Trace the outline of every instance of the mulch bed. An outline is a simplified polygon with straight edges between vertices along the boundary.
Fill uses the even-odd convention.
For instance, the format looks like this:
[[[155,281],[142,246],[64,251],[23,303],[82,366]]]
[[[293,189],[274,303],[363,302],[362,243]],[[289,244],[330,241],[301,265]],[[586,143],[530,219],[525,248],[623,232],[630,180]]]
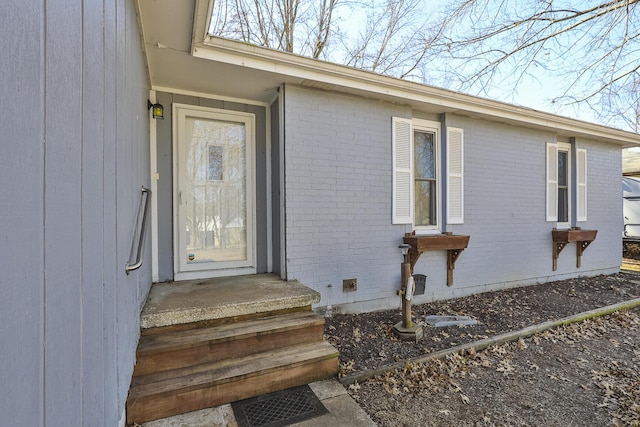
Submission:
[[[454,299],[413,306],[413,321],[424,325],[424,337],[417,343],[398,340],[392,332],[393,325],[401,320],[401,309],[350,315],[337,315],[326,319],[325,338],[340,351],[340,375],[346,375],[352,372],[378,368],[441,350],[523,328],[550,320],[556,320],[590,310],[640,297],[640,274],[624,272],[613,275],[577,278],[506,290],[490,292]],[[439,328],[425,325],[424,318],[428,315],[467,315],[479,321],[477,326],[454,326]]]
[[[640,426],[640,307],[623,311],[544,331],[516,341],[493,345],[481,351],[467,350],[423,363],[405,363],[400,367],[359,383],[353,383],[348,386],[349,394],[358,402],[377,425],[388,427],[427,426],[439,427],[520,426]]]

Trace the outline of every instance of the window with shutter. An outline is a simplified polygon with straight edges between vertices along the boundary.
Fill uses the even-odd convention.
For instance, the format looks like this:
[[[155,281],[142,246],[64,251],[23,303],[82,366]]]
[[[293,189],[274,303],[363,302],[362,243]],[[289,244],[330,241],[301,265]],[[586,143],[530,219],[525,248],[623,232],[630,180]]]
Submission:
[[[547,221],[556,222],[559,228],[568,228],[572,226],[572,218],[575,214],[575,221],[587,221],[587,157],[585,149],[575,149],[575,159],[571,156],[572,144],[566,143],[547,143],[547,190],[546,213]],[[574,167],[576,172],[573,176],[572,171]],[[572,209],[575,203],[575,210]]]
[[[443,181],[443,169],[440,164],[441,126],[439,122],[416,119],[394,118],[392,120],[393,185],[392,216],[392,224],[411,224],[417,232],[430,233],[441,231],[442,219],[441,196],[442,182],[446,181],[447,205],[444,210],[448,224],[463,224],[464,207],[463,202],[463,130],[459,128],[447,128],[446,160],[447,164],[447,179]]]

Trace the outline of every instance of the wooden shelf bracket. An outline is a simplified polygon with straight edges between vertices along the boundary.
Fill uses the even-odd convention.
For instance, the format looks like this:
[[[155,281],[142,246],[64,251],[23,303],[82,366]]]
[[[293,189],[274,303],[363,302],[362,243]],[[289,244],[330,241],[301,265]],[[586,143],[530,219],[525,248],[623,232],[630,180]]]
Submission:
[[[552,231],[553,249],[552,253],[553,263],[553,271],[557,271],[557,260],[560,253],[569,242],[576,242],[576,268],[581,268],[581,258],[585,249],[595,240],[597,234],[597,230],[583,230],[577,227],[569,230],[558,230],[554,228]]]
[[[408,253],[408,258],[411,268],[411,274],[413,274],[415,265],[423,252],[431,250],[447,250],[447,286],[453,286],[453,271],[455,268],[455,263],[462,252],[467,246],[470,236],[454,235],[450,234],[432,235],[420,235],[406,234],[403,241],[411,246]]]
[[[553,245],[553,271],[557,271],[557,260],[560,253],[564,248],[567,244],[567,242],[555,242],[554,240]]]

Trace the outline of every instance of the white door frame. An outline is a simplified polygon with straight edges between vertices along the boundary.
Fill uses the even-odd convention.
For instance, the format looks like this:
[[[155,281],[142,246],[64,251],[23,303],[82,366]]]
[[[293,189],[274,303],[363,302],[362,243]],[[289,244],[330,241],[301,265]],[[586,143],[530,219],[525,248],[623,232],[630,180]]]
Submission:
[[[257,251],[256,246],[257,233],[256,226],[255,156],[255,114],[184,104],[174,103],[172,107],[173,181],[173,187],[174,267],[174,280],[185,280],[248,274],[256,274]],[[179,189],[180,184],[179,180],[180,166],[180,142],[184,140],[182,121],[187,116],[194,116],[214,120],[233,121],[246,124],[246,216],[247,261],[238,262],[232,265],[225,264],[220,268],[216,268],[210,263],[203,264],[204,268],[190,268],[188,272],[181,261],[181,256],[186,256],[182,250],[186,244],[186,236],[181,231],[181,221],[184,214],[181,210]]]

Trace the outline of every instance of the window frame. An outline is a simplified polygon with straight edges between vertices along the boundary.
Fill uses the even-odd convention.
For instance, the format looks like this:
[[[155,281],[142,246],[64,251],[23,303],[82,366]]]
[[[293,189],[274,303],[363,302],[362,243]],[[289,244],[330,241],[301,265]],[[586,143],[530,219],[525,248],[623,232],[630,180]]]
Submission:
[[[572,221],[573,201],[573,189],[574,185],[572,147],[571,143],[559,142],[557,144],[557,151],[556,168],[558,168],[560,153],[566,153],[566,175],[567,173],[566,181],[567,197],[567,221],[560,221],[560,205],[559,201],[560,193],[560,184],[559,186],[560,178],[559,173],[557,176],[557,188],[556,193],[557,197],[556,208],[557,228],[571,228]]]
[[[415,133],[429,133],[433,134],[434,168],[435,207],[436,208],[431,210],[435,213],[435,220],[434,224],[428,225],[416,225],[416,206],[415,189],[417,180],[416,176],[415,163],[413,166],[412,183],[414,198],[412,207],[413,211],[413,227],[417,234],[428,234],[441,231],[441,218],[442,214],[441,197],[441,190],[443,177],[441,175],[441,123],[422,119],[413,119],[411,136],[412,140],[411,144],[414,155],[414,164],[415,162],[415,152],[416,142],[414,137]]]
[[[426,235],[440,233],[447,224],[464,224],[464,132],[462,128],[444,126],[441,122],[392,116],[391,120],[392,164],[392,182],[391,223],[395,225],[404,225],[406,230],[410,225],[413,232]],[[434,225],[426,226],[416,226],[414,217],[415,212],[414,145],[414,130],[433,133],[436,153],[435,158],[436,193],[435,197],[436,205],[436,220]]]

